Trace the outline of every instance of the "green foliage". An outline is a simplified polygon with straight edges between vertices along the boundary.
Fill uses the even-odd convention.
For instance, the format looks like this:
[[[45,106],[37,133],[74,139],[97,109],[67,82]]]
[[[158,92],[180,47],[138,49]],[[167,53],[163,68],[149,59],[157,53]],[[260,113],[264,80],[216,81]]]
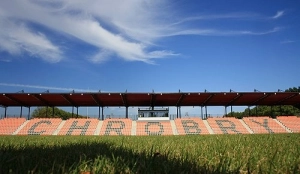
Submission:
[[[290,88],[285,90],[285,92],[300,92],[300,85],[297,89],[297,87]]]
[[[299,116],[300,114],[300,105],[294,106],[285,105],[283,106],[257,106],[249,110],[249,108],[247,108],[242,112],[231,112],[227,114],[227,117],[232,117],[241,118],[244,116],[269,116],[273,117],[280,116],[292,116],[296,115]],[[297,87],[290,88],[285,90],[285,92],[300,92],[300,85],[297,89]]]
[[[233,117],[240,118],[244,116],[268,116],[272,117],[279,116],[290,116],[299,115],[300,113],[300,109],[297,108],[293,106],[272,106],[274,107],[268,106],[257,106],[255,107],[250,109],[250,111],[249,113],[249,108],[247,108],[242,112],[236,112],[228,113],[227,117]]]
[[[54,114],[53,112],[53,108],[51,107],[38,107],[33,111],[32,116],[34,118],[62,118],[64,120],[71,118],[72,118],[72,114],[73,113],[67,112],[65,111],[56,107],[54,107]],[[78,118],[86,118],[86,117],[79,115],[78,114]],[[77,118],[77,116],[75,113],[73,116]]]
[[[258,134],[256,135],[212,135],[206,136],[202,135],[186,136],[102,136],[4,136],[0,138],[0,166],[2,173],[79,173],[83,172],[98,173],[300,173],[300,134]]]

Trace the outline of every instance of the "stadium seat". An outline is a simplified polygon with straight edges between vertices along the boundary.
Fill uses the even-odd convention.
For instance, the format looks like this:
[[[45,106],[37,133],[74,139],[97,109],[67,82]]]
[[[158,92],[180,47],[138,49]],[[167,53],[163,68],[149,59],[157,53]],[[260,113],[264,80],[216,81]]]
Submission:
[[[170,121],[137,121],[137,124],[136,135],[174,135],[171,125]]]
[[[0,119],[0,135],[11,135],[27,120],[24,118],[3,118],[5,119]]]
[[[210,126],[215,134],[249,134],[249,132],[242,124],[239,119],[233,118],[208,118],[207,120]]]
[[[59,125],[62,121],[62,119],[58,118],[36,118],[29,120],[29,122],[16,134],[21,135],[52,135],[54,131],[58,128]]]
[[[94,135],[94,133],[98,124],[99,120],[97,119],[93,119],[79,118],[77,119],[73,118],[67,120],[59,132],[58,135]]]
[[[102,129],[101,127],[100,135],[131,135],[132,124],[132,120],[130,119],[105,119],[103,122]]]
[[[277,119],[279,121],[290,130],[295,133],[299,133],[300,131],[300,117],[294,116],[278,116]]]
[[[273,119],[269,117],[265,117],[261,116],[263,117],[244,117],[243,119],[244,121],[250,128],[254,133],[286,133],[288,132]]]
[[[202,119],[198,118],[182,118],[180,119],[175,119],[175,122],[178,134],[181,135],[199,134],[209,134],[209,132],[206,127]]]

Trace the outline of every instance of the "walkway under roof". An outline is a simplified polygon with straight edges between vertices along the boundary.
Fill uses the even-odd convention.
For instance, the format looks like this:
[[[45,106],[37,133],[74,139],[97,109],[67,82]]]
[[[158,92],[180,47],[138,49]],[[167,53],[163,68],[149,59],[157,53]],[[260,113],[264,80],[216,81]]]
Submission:
[[[266,105],[270,106],[275,105],[300,105],[300,92],[189,92],[167,93],[129,93],[125,92],[121,93],[98,93],[0,93],[0,105],[4,107],[21,106],[29,107],[36,106],[74,106],[76,107],[85,106],[118,107],[132,107],[139,106],[143,107],[186,106],[243,106]]]

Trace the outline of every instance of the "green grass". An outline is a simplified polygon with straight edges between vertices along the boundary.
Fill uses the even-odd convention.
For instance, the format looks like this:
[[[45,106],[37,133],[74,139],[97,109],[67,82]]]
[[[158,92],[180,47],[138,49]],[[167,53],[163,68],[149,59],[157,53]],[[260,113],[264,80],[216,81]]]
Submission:
[[[98,173],[300,173],[300,134],[266,134],[264,135],[205,135],[183,136],[146,136],[142,137],[134,136],[0,136],[0,168],[2,173],[79,173],[83,172]]]

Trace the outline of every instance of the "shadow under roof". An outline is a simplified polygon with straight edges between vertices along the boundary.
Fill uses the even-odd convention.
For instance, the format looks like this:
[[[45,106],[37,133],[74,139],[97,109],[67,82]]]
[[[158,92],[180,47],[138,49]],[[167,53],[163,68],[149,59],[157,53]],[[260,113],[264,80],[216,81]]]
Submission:
[[[28,107],[35,106],[73,106],[77,107],[82,106],[94,106],[117,107],[132,107],[139,106],[143,107],[158,106],[225,106],[243,106],[266,105],[272,106],[273,105],[296,105],[300,104],[300,92],[199,92],[161,93],[125,93],[0,93],[0,103],[3,107],[18,106],[24,106]]]

